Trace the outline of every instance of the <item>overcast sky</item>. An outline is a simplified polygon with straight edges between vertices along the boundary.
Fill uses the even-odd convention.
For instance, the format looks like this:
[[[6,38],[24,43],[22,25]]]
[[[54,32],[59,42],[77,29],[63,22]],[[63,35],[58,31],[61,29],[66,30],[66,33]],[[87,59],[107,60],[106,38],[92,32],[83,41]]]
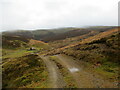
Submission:
[[[118,20],[118,1],[120,0],[0,0],[0,8],[2,12],[0,14],[0,18],[2,21],[0,24],[1,31],[6,30],[25,29],[30,30],[34,29],[49,28],[69,27],[77,27],[88,26],[105,25],[103,26],[117,25],[118,23],[117,18]]]

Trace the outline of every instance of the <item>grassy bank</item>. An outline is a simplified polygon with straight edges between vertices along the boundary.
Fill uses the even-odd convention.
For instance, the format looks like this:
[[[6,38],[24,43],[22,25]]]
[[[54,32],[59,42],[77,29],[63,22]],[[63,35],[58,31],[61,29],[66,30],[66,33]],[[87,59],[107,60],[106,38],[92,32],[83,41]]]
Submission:
[[[47,74],[46,67],[42,61],[41,58],[40,59],[37,55],[31,54],[17,58],[15,58],[11,60],[10,61],[5,63],[3,66],[3,88],[11,88],[15,87],[13,88],[17,87],[15,88],[24,87],[34,88],[37,87],[42,87],[40,88],[44,87],[44,84],[47,80],[48,72]]]

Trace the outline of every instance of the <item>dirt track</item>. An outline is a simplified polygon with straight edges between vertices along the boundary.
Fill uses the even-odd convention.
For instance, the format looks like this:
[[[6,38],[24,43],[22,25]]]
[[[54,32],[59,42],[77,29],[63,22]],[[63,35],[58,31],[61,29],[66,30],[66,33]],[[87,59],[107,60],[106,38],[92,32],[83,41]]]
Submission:
[[[65,85],[64,80],[63,82],[62,76],[59,71],[55,63],[54,62],[49,60],[48,57],[41,56],[41,57],[46,65],[49,73],[49,79],[48,84],[49,82],[49,88],[63,88]]]
[[[72,59],[74,58],[64,55],[56,55],[59,59],[59,61],[58,62],[62,64],[65,68],[67,68],[73,77],[77,84],[78,88],[112,88],[116,87],[115,84],[103,79],[99,76],[86,71],[83,69],[82,64],[81,66],[78,64],[80,63],[75,60]]]
[[[92,72],[87,72],[89,71],[84,70],[84,66],[83,68],[78,61],[73,59],[72,57],[64,55],[56,55],[54,56],[58,57],[58,61],[57,62],[61,64],[64,68],[68,69],[69,73],[70,74],[71,74],[77,85],[75,85],[79,88],[116,88],[117,86],[113,83],[106,80],[105,80],[99,76],[95,74],[92,74]],[[66,84],[63,79],[63,77],[59,71],[59,70],[57,66],[54,61],[49,60],[49,57],[39,56],[42,58],[48,69],[49,74],[49,78],[48,82],[49,88],[63,88],[67,85]]]

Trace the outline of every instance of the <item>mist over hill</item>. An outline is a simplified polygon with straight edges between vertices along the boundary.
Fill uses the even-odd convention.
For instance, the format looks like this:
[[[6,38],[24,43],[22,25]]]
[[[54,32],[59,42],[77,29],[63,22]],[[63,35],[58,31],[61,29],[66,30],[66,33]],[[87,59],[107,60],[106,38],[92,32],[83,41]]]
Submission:
[[[95,27],[80,28],[62,28],[54,29],[50,29],[46,30],[48,29],[42,30],[44,29],[30,31],[28,30],[23,30],[9,31],[2,32],[3,35],[16,36],[20,36],[33,39],[39,40],[47,42],[51,41],[60,40],[67,38],[68,38],[81,35],[85,34],[91,31],[96,31],[101,32],[106,31],[113,28],[116,28],[116,26],[93,26]]]

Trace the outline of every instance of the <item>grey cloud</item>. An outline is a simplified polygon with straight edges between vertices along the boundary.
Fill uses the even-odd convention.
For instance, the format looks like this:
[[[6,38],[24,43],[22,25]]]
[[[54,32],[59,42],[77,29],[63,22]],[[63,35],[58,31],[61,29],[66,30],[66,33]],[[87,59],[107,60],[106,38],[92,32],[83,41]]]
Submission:
[[[89,25],[89,26],[99,25],[117,25],[117,18],[118,20],[117,13],[118,15],[117,9],[118,9],[117,5],[119,0],[1,0],[0,3],[0,7],[1,5],[2,12],[0,15],[1,18],[2,16],[2,23],[0,23],[2,27],[1,31],[2,30],[6,30],[23,29],[29,29],[48,28],[67,27],[75,26],[78,27]]]

